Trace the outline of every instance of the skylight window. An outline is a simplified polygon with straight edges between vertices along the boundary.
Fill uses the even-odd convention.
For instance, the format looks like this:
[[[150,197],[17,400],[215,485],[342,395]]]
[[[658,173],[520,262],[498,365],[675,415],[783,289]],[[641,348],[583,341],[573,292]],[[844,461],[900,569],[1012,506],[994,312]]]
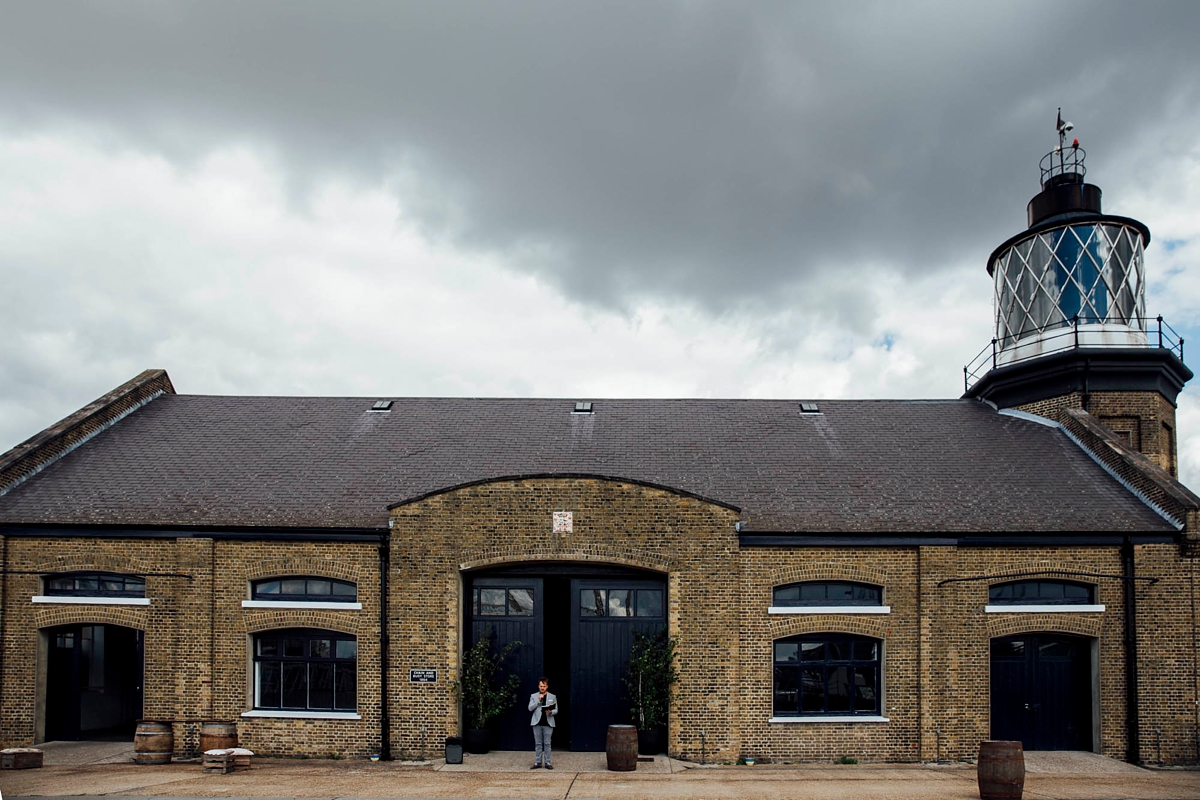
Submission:
[[[814,402],[803,402],[799,404],[802,414],[816,414],[821,413],[818,404]]]
[[[377,400],[370,410],[376,412],[389,412],[393,404],[393,400]]]
[[[582,401],[580,402],[576,402],[574,406],[573,413],[588,414],[593,413],[593,402]]]

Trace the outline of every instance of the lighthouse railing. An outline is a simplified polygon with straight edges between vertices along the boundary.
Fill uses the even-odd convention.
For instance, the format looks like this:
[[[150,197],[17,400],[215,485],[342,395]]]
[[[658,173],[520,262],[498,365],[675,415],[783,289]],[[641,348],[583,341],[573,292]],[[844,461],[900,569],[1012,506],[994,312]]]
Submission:
[[[1090,329],[1095,327],[1095,321],[1076,316],[1057,331],[1032,330],[993,339],[964,367],[964,391],[969,391],[984,375],[997,368],[1025,362],[1056,353],[1084,348],[1140,347],[1147,349],[1164,349],[1170,351],[1182,362],[1184,358],[1184,339],[1159,315],[1155,317],[1135,317],[1129,321],[1131,329],[1135,326],[1145,332],[1145,344],[1139,344],[1129,341],[1116,345],[1096,344],[1088,335]],[[1037,336],[1038,347],[1024,355],[1004,352],[1015,347],[1022,339]]]

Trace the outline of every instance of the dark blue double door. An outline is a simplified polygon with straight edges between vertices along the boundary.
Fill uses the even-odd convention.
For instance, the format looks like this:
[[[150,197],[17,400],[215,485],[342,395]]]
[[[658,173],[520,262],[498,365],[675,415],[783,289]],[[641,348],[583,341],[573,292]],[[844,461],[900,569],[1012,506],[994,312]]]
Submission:
[[[468,580],[470,645],[486,634],[497,648],[514,641],[522,642],[506,663],[506,669],[518,675],[520,682],[517,703],[495,723],[498,750],[523,750],[532,747],[528,702],[540,676],[546,676],[560,703],[553,743],[558,748],[579,751],[604,751],[608,724],[630,723],[630,705],[623,681],[635,632],[654,634],[665,626],[666,589],[664,580],[621,572],[607,575],[563,572],[561,566],[556,573],[474,575]]]
[[[1091,641],[1085,638],[1044,633],[1020,635],[993,639],[991,645],[991,733],[992,739],[1021,741],[1025,750],[1093,750]]]

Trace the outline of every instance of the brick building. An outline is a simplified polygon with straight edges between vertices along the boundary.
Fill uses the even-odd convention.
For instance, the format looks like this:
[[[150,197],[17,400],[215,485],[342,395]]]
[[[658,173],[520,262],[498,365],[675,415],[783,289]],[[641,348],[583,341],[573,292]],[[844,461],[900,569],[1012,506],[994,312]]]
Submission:
[[[668,752],[685,758],[920,761],[971,758],[983,738],[1019,738],[1031,749],[1081,749],[1142,762],[1195,763],[1200,747],[1196,562],[1200,499],[1176,480],[1175,399],[1190,374],[1175,340],[1145,323],[1140,254],[1150,235],[1139,222],[1101,214],[1097,189],[1064,167],[1045,175],[1027,230],[999,248],[987,265],[997,284],[997,337],[960,399],[924,401],[791,401],[215,397],[177,394],[165,371],[149,370],[0,457],[0,745],[121,733],[137,718],[170,720],[178,753],[194,752],[201,721],[235,721],[243,744],[265,754],[360,757],[373,752],[409,757],[434,753],[463,726],[452,687],[463,651],[481,636],[521,643],[511,663],[527,692],[544,672],[565,704],[555,746],[602,750],[605,726],[630,717],[620,681],[633,632],[662,630],[677,638],[680,675],[667,729]],[[528,717],[518,708],[496,725],[499,747],[528,748]]]

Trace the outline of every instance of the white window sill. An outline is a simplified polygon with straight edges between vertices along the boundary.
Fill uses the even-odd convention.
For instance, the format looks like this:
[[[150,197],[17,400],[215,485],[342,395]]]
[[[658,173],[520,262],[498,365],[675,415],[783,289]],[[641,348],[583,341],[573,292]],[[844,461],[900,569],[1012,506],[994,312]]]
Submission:
[[[891,606],[772,606],[768,608],[768,613],[774,615],[803,614],[890,614]]]
[[[245,608],[297,609],[351,610],[362,610],[362,604],[357,602],[290,601],[243,600],[241,604]]]
[[[768,720],[769,723],[857,723],[861,722],[870,723],[886,723],[890,721],[889,717],[877,716],[869,716],[847,715],[845,716],[797,716],[773,717]]]
[[[307,711],[263,710],[252,710],[241,713],[242,718],[277,718],[310,719],[351,720],[360,720],[362,715],[353,712]]]
[[[1093,613],[1104,612],[1106,608],[1104,604],[1090,605],[1080,605],[1059,604],[1055,605],[985,605],[985,613]]]
[[[32,603],[63,604],[113,605],[149,606],[150,598],[122,597],[92,597],[70,596],[32,596]]]

